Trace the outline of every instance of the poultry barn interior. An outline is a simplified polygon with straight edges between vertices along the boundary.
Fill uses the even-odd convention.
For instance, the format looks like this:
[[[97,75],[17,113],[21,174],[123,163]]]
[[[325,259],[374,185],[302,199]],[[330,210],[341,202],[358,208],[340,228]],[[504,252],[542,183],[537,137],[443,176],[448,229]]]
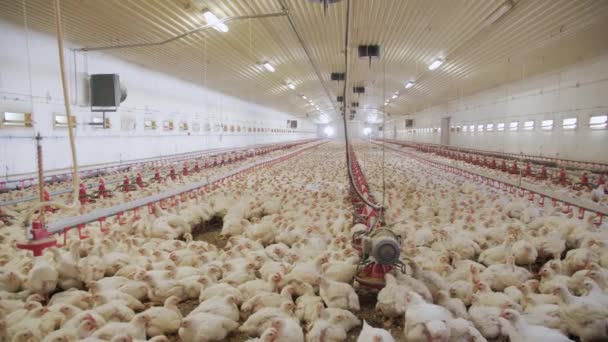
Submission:
[[[608,341],[608,48],[608,0],[0,0],[0,342],[141,341],[377,342]]]

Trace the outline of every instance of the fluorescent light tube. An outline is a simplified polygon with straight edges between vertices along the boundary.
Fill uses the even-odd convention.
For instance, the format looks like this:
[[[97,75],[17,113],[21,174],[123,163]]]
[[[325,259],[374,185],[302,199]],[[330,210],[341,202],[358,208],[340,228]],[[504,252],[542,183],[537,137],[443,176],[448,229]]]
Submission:
[[[275,72],[276,69],[269,63],[267,62],[265,62],[262,64],[265,69],[270,72]]]
[[[221,22],[217,16],[208,10],[204,11],[203,16],[207,22],[208,25],[212,25],[214,29],[218,30],[217,31],[225,33],[229,31],[229,28],[222,22]]]
[[[429,70],[434,70],[436,69],[443,64],[444,61],[445,60],[437,58],[439,59],[435,59],[428,67]]]

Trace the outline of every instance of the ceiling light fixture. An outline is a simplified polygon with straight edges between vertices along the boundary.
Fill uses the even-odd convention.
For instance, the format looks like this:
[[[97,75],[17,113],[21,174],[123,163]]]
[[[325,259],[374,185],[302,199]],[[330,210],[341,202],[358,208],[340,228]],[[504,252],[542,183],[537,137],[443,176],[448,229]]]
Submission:
[[[412,88],[414,86],[414,82],[413,81],[409,81],[405,84],[405,88],[408,89]]]
[[[296,88],[296,87],[292,82],[288,82],[287,85],[288,88],[292,90],[295,90]]]
[[[392,99],[397,99],[398,97],[398,93],[395,93],[392,97]]]
[[[208,10],[204,10],[203,12],[203,16],[205,19],[208,25],[210,25],[217,31],[225,33],[229,31],[229,28],[224,23],[220,21],[218,17],[210,11]]]
[[[302,99],[307,100],[307,97],[305,95],[301,95]]]
[[[277,70],[268,62],[263,62],[262,65],[267,71],[271,72],[275,72]]]
[[[501,5],[485,19],[484,24],[486,26],[490,26],[501,18],[508,12],[513,8],[513,4],[512,0],[507,0]]]
[[[428,67],[428,69],[431,70],[431,71],[436,69],[444,63],[444,59],[438,58],[437,57]]]

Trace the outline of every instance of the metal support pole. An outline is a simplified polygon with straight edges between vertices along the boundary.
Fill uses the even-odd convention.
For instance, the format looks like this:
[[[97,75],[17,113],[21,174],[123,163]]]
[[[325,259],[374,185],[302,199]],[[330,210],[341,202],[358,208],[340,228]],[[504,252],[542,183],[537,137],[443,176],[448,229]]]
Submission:
[[[42,137],[39,132],[34,139],[36,139],[37,153],[38,178],[39,200],[41,203],[45,201],[44,196],[44,179],[43,168],[42,151],[42,147],[41,143]],[[45,211],[43,207],[40,210],[39,220],[44,224],[44,215]]]

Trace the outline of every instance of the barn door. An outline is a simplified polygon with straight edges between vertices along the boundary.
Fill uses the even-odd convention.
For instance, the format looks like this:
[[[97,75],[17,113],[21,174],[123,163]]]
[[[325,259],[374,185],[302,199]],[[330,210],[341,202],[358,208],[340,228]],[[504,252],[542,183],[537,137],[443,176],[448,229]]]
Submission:
[[[450,123],[450,117],[446,117],[441,119],[441,131],[440,144],[443,145],[449,145]]]

